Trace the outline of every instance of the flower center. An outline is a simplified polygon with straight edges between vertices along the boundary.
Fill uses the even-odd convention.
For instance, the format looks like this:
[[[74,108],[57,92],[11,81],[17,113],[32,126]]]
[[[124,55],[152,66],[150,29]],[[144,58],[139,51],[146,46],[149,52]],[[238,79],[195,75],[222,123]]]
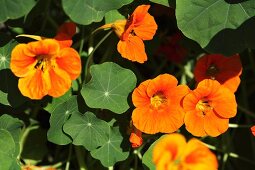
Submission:
[[[150,98],[150,102],[151,104],[154,108],[158,108],[163,104],[167,102],[167,99],[163,93],[159,92],[160,93],[157,93]]]
[[[206,75],[209,76],[210,76],[210,78],[214,80],[216,75],[219,73],[219,69],[218,68],[215,64],[211,64],[210,66],[206,71]]]
[[[207,114],[205,113],[213,109],[214,108],[210,105],[210,101],[206,99],[201,99],[201,101],[200,99],[196,105],[196,109],[199,111],[201,111],[203,116],[204,116]]]
[[[50,65],[50,56],[46,55],[38,55],[37,57],[36,55],[37,62],[35,66],[34,67],[35,69],[39,69],[43,71]]]

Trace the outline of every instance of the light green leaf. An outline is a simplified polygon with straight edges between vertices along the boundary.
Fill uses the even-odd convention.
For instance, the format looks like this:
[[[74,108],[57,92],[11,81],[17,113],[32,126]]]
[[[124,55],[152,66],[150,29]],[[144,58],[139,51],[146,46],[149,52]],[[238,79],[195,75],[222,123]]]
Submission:
[[[11,52],[13,48],[17,45],[17,42],[14,40],[11,41],[4,46],[2,47],[0,47],[0,70],[10,68],[10,64]],[[0,1],[1,3],[1,0]]]
[[[83,114],[77,112],[73,114],[72,114],[71,118],[65,123],[64,128],[64,132],[71,136],[73,140],[73,144],[76,145],[81,145],[85,147],[88,151],[95,149],[100,146],[103,145],[103,141],[105,141],[107,131],[109,126],[106,122],[102,120],[97,118],[94,114],[90,112],[85,112],[87,113]]]
[[[169,4],[169,0],[149,0],[152,2],[163,5],[169,7],[170,7]]]
[[[13,138],[10,132],[9,133],[6,129],[2,129],[0,128],[0,161],[0,169],[3,170],[7,170],[12,166],[13,162],[15,159],[15,143]]]
[[[49,103],[47,105],[44,109],[50,113],[54,112],[55,109],[60,105],[67,101],[72,95],[71,90],[67,91],[63,96],[56,98],[52,98],[52,101]]]
[[[121,145],[123,138],[120,133],[118,127],[114,127],[114,128],[109,127],[108,130],[108,135],[106,139],[106,140],[103,141],[104,143],[101,147],[95,150],[91,151],[91,153],[92,157],[93,157],[100,160],[103,166],[108,167],[113,166],[116,162],[124,160],[128,157],[129,154],[130,153],[122,150]]]
[[[0,12],[1,10],[0,17],[0,22],[3,22],[9,19],[15,19],[23,16],[27,14],[33,7],[36,3],[35,0],[0,0]]]
[[[92,65],[90,71],[91,71],[92,79],[86,84],[84,84],[81,93],[87,105],[92,108],[97,108],[108,109],[116,113],[122,113],[126,111],[129,107],[127,100],[128,95],[134,88],[136,84],[136,76],[131,70],[123,68],[116,64],[111,62],[107,62],[99,65]]]
[[[4,129],[8,131],[12,136],[13,139],[15,143],[15,151],[14,156],[17,156],[19,154],[20,150],[20,137],[21,129],[23,125],[23,122],[20,120],[16,118],[11,117],[10,115],[5,114],[0,117],[0,129]],[[0,146],[2,146],[1,144]]]
[[[155,170],[156,169],[155,165],[152,161],[152,151],[154,147],[156,142],[154,142],[144,154],[142,159],[142,163],[149,169],[151,170]]]
[[[75,114],[73,113],[79,112],[78,109],[77,98],[76,96],[72,96],[66,101],[58,105],[52,113],[50,119],[50,127],[47,133],[47,137],[49,141],[55,143],[59,145],[65,145],[71,143],[72,140],[71,139],[65,132],[64,134],[63,127],[64,123],[70,118],[70,115]]]
[[[125,15],[124,17],[120,12],[119,14],[118,10],[112,10],[108,12],[105,14],[105,21],[106,25],[108,23],[113,23],[117,20],[120,20],[125,19]]]
[[[199,43],[203,48],[207,45],[214,35],[220,31],[228,28],[235,29],[239,27],[243,22],[255,15],[255,5],[254,1],[246,1],[239,3],[229,3],[224,0],[180,0],[176,2],[176,11],[177,23],[179,28],[187,37],[192,39]]]
[[[102,20],[106,12],[110,11],[111,10],[118,9],[124,5],[131,3],[134,0],[103,0],[105,1],[99,0],[75,0],[77,1],[69,0],[62,0],[63,8],[66,13],[71,19],[77,23],[85,25],[87,25],[93,22],[98,22]]]

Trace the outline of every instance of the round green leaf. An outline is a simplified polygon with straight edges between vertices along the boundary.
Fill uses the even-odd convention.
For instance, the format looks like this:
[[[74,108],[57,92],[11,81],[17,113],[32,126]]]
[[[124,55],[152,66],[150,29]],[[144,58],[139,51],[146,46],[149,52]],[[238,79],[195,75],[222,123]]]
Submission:
[[[0,47],[0,70],[10,68],[10,58],[12,57],[10,57],[12,49],[17,45],[17,42],[13,40],[11,41],[2,47]]]
[[[0,0],[0,12],[1,10],[0,17],[0,22],[3,22],[9,19],[15,19],[23,16],[27,14],[33,7],[36,3],[35,0]]]
[[[62,0],[63,8],[65,12],[71,19],[77,23],[85,25],[88,25],[93,22],[98,22],[102,20],[104,16],[105,12],[106,11],[101,11],[97,10],[89,3],[87,2],[91,2],[91,4],[93,0],[87,1],[89,0],[75,0],[77,1],[69,0]]]
[[[117,20],[125,19],[125,15],[124,17],[118,10],[112,10],[108,12],[105,14],[105,23],[112,23],[116,21]]]
[[[13,138],[11,134],[11,133],[4,129],[0,129],[0,162],[0,169],[5,170],[9,169],[12,165],[14,160],[15,160],[15,143]]]
[[[64,128],[64,132],[71,136],[73,140],[73,144],[76,145],[81,145],[85,147],[88,151],[95,149],[100,146],[103,145],[103,141],[105,141],[107,131],[109,126],[106,122],[102,120],[97,118],[94,114],[90,112],[85,112],[87,113],[83,114],[77,112],[73,114],[72,114],[71,118],[65,123]]]
[[[71,19],[77,23],[85,25],[87,25],[93,22],[98,22],[102,20],[106,12],[110,11],[111,10],[118,9],[124,5],[131,3],[134,0],[103,0],[105,1],[99,0],[75,0],[77,1],[69,0],[62,0],[63,8],[66,13]]]
[[[77,98],[76,96],[72,96],[66,101],[58,105],[52,113],[50,119],[50,127],[47,133],[47,137],[49,141],[60,145],[65,145],[71,143],[72,140],[71,139],[65,132],[64,134],[63,127],[64,123],[71,117],[69,116],[77,112],[78,112]]]
[[[103,166],[108,167],[113,166],[116,162],[124,160],[128,157],[129,153],[130,152],[125,152],[121,147],[121,145],[123,138],[120,132],[119,131],[118,127],[114,127],[114,128],[109,127],[108,130],[108,132],[106,140],[102,141],[103,143],[103,145],[99,148],[90,152],[93,158],[99,159]]]
[[[142,159],[142,163],[149,169],[151,170],[155,170],[156,168],[155,164],[152,162],[152,153],[153,147],[154,147],[156,142],[154,142],[144,154]]]
[[[206,0],[208,1],[200,0],[180,0],[176,2],[176,11],[177,23],[179,28],[187,37],[192,39],[199,43],[202,47],[206,46],[215,34],[224,29],[228,28],[235,29],[239,27],[243,22],[255,15],[254,9],[255,5],[254,1],[246,1],[239,3],[229,3],[224,0]]]
[[[92,65],[90,71],[91,71],[92,79],[86,84],[84,84],[81,93],[87,105],[92,108],[97,108],[108,109],[116,113],[124,113],[129,107],[127,100],[128,95],[134,88],[136,84],[136,76],[131,70],[123,68],[116,64],[111,62],[107,62],[99,65]]]
[[[15,143],[15,154],[13,155],[17,156],[19,154],[20,150],[20,139],[21,129],[23,126],[23,122],[20,120],[9,115],[5,114],[0,117],[0,129],[4,129],[8,131],[12,136],[13,139]]]

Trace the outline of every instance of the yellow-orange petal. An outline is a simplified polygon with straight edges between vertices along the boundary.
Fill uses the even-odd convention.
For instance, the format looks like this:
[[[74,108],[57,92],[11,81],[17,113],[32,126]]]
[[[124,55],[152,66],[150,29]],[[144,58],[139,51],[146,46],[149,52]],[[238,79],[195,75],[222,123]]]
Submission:
[[[35,54],[31,54],[27,48],[27,45],[25,44],[20,44],[16,46],[15,46],[13,50],[12,51],[11,56],[10,67],[12,71],[16,76],[21,77],[27,76],[34,67],[36,63],[36,59],[34,57]]]
[[[51,87],[48,92],[49,95],[53,97],[59,97],[66,93],[69,90],[71,86],[71,81],[70,77],[65,71],[60,69],[61,68],[55,67],[54,70],[52,67],[49,71],[49,73],[50,79]]]
[[[216,112],[216,113],[224,118],[230,118],[235,116],[237,112],[237,105],[234,93],[232,92],[227,88],[222,85],[221,85],[215,80],[211,80],[207,79],[200,82],[200,86],[204,86],[204,88],[209,88],[207,89],[215,88],[213,89],[212,89],[210,94],[208,97],[208,101],[209,99],[211,103],[210,104],[212,107]]]
[[[184,118],[184,123],[187,131],[191,133],[192,135],[197,136],[205,136],[207,135],[204,129],[204,118],[201,116],[194,110],[192,111],[188,111],[187,113],[187,110]],[[186,98],[189,94],[184,98],[184,111],[185,109],[185,108],[188,98]]]
[[[186,146],[186,142],[185,137],[179,134],[175,133],[173,134],[165,135],[159,139],[158,140],[155,145],[153,149],[152,157],[153,161],[156,164],[156,168],[160,170],[165,170],[166,167],[172,167],[173,169],[173,165],[174,161],[176,161],[181,158],[181,154],[182,154]]]
[[[81,60],[79,55],[77,51],[76,51],[72,48],[63,48],[65,49],[61,49],[59,53],[57,59],[56,57],[56,62],[59,68],[63,70],[67,73],[68,73],[71,79],[73,80],[77,78],[80,75],[81,71]]]
[[[50,89],[50,84],[48,84],[46,80],[50,78],[49,77],[48,72],[44,72],[39,69],[34,69],[25,77],[19,79],[18,86],[19,89],[22,94],[23,95],[30,98],[31,99],[42,99],[48,92],[49,87]]]
[[[145,52],[145,47],[143,42],[139,37],[130,35],[126,41],[119,41],[117,47],[118,52],[120,53],[122,57],[132,61],[137,61],[135,62],[144,63],[146,60],[147,62],[147,56]]]
[[[160,92],[167,96],[170,92],[171,93],[172,88],[176,88],[178,83],[177,79],[173,76],[169,74],[162,74],[153,79],[151,81],[148,85],[147,89],[147,93],[150,98],[158,92]]]
[[[218,166],[217,158],[216,157],[202,142],[195,138],[188,141],[182,156],[180,168],[182,169],[189,170],[187,169],[202,170],[217,170]]]
[[[58,41],[54,39],[44,39],[40,41],[31,42],[27,44],[27,47],[31,53],[37,55],[35,56],[42,55],[54,55],[58,53],[60,49],[60,47]]]
[[[204,115],[204,129],[207,134],[208,135],[214,137],[218,136],[223,133],[227,131],[228,127],[229,119],[225,118],[222,118],[217,115],[213,110],[207,112],[205,117]]]
[[[149,107],[150,103],[150,98],[147,93],[148,84],[149,84],[151,80],[147,80],[143,82],[136,88],[135,88],[132,94],[132,101],[135,107]]]

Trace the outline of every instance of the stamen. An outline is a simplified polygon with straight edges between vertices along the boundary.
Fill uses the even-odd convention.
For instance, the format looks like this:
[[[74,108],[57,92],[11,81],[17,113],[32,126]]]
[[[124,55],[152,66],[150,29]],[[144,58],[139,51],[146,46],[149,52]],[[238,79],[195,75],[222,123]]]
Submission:
[[[163,104],[167,102],[167,99],[163,93],[159,92],[160,93],[157,93],[150,98],[151,105],[155,108],[158,108]]]
[[[200,110],[202,114],[202,116],[205,116],[207,112],[213,109],[214,108],[210,105],[210,101],[206,99],[203,99],[199,100],[200,101],[196,104],[196,108],[199,112]]]

